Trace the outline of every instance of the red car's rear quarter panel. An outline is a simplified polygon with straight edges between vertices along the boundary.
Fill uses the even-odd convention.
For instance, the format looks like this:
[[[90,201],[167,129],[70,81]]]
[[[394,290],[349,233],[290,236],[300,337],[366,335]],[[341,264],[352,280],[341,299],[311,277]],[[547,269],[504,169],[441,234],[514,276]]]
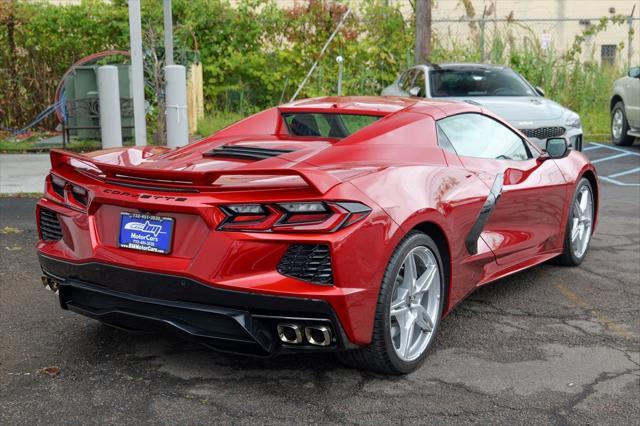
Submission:
[[[448,301],[445,311],[457,304],[475,285],[484,274],[486,266],[494,260],[493,254],[485,244],[479,244],[478,253],[472,256],[468,253],[464,243],[466,237],[474,223],[487,197],[489,190],[475,174],[460,168],[450,168],[444,166],[418,166],[393,168],[380,175],[374,174],[354,179],[353,183],[360,188],[383,209],[400,227],[388,245],[389,251],[386,259],[404,236],[413,229],[429,224],[437,226],[445,236],[447,246],[442,249],[448,250],[451,274],[448,281]],[[388,187],[393,187],[393,191],[384,190]],[[424,188],[424,191],[416,191],[415,188]]]

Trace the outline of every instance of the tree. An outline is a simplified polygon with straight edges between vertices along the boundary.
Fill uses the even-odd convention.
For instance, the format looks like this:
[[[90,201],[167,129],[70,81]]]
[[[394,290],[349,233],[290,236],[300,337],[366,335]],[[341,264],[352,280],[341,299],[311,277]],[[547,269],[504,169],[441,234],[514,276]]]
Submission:
[[[432,13],[432,0],[416,0],[415,4],[416,26],[415,36],[416,36],[414,57],[416,64],[426,63],[430,58],[431,52]]]

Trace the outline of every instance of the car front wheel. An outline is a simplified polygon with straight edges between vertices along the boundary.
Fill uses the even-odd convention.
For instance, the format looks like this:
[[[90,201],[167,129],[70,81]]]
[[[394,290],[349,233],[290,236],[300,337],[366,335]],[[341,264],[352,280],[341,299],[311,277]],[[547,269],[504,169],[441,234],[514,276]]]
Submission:
[[[370,346],[361,349],[338,353],[340,360],[349,366],[368,369],[385,374],[407,374],[417,369],[424,361],[438,331],[443,309],[445,281],[440,252],[434,241],[424,233],[413,231],[406,236],[397,247],[389,262],[381,285],[374,323],[373,337]]]
[[[595,207],[593,190],[591,185],[587,178],[582,178],[579,182],[573,197],[566,230],[563,254],[558,259],[561,264],[569,266],[576,266],[582,263],[586,255],[591,239],[593,228],[595,213]]]
[[[611,112],[611,133],[613,144],[621,146],[629,146],[633,144],[635,138],[627,134],[630,129],[626,116],[623,102],[619,101],[614,106]]]

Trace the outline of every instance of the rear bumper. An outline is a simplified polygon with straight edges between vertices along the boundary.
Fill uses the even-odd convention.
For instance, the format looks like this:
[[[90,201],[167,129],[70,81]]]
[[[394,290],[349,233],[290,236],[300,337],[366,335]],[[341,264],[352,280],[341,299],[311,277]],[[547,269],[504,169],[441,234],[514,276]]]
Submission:
[[[356,347],[348,339],[330,304],[323,300],[275,296],[220,289],[183,277],[124,268],[96,262],[79,264],[67,262],[40,254],[39,258],[43,274],[59,284],[59,299],[62,307],[117,327],[133,331],[156,331],[167,330],[219,350],[262,356],[287,352],[332,351]],[[305,341],[299,344],[285,344],[280,341],[277,331],[277,324],[282,322],[295,323],[304,326],[324,325],[332,331],[331,343],[327,346],[314,346]]]

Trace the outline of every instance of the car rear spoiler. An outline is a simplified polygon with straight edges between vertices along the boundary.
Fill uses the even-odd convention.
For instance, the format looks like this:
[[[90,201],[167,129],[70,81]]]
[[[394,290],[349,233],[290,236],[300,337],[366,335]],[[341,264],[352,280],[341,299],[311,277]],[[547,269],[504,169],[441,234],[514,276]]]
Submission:
[[[185,187],[213,188],[216,181],[223,176],[298,176],[311,188],[319,193],[323,194],[342,181],[329,172],[316,168],[287,167],[279,168],[249,168],[226,170],[192,171],[141,168],[134,165],[130,166],[117,165],[97,161],[90,157],[80,154],[52,148],[50,156],[53,171],[66,165],[88,176],[105,181],[121,181],[128,178],[138,182],[144,182],[150,186],[163,186],[167,188],[180,186]],[[224,190],[223,186],[215,189]],[[299,164],[290,163],[294,166],[299,166]]]

